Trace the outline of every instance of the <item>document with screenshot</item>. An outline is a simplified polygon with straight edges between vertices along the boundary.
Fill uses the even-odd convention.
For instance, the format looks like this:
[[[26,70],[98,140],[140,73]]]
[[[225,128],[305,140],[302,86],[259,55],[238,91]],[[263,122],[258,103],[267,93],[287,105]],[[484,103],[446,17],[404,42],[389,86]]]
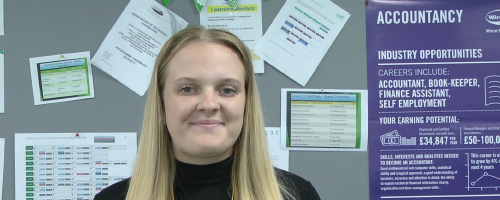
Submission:
[[[15,184],[16,200],[39,199],[91,199],[104,188],[117,182],[130,177],[132,170],[137,150],[137,133],[16,133],[15,138]]]
[[[94,98],[94,91],[92,71],[90,63],[90,52],[85,52],[55,55],[33,58],[29,58],[34,100],[35,105],[63,102],[90,98]]]
[[[315,151],[366,151],[367,147],[368,133],[368,123],[367,90],[349,90],[327,89],[281,89],[281,145],[282,149]]]

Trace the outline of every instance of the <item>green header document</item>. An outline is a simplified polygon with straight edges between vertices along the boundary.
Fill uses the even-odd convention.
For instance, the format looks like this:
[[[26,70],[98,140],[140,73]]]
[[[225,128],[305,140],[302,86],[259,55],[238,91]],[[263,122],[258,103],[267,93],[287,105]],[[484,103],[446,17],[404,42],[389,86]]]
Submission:
[[[5,97],[4,90],[4,52],[2,51],[0,51],[0,113],[4,113],[4,95]],[[0,1],[1,3],[1,0]]]
[[[4,35],[4,17],[3,17],[4,15],[3,12],[4,14],[3,9],[4,11],[3,6],[3,0],[0,0],[0,35]]]
[[[90,98],[94,98],[94,91],[92,74],[90,62],[90,52],[85,52],[30,58],[30,65],[32,81],[34,101],[35,105],[54,103]]]

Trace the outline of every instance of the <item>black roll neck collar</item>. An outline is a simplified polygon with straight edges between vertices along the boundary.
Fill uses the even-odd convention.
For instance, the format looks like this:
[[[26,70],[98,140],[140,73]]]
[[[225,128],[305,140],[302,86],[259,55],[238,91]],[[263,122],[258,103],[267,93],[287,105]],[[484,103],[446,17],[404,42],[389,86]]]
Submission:
[[[214,184],[225,182],[230,182],[233,163],[234,160],[233,155],[223,160],[215,163],[204,165],[198,165],[186,163],[176,160],[176,183],[186,185],[191,185],[196,186]]]

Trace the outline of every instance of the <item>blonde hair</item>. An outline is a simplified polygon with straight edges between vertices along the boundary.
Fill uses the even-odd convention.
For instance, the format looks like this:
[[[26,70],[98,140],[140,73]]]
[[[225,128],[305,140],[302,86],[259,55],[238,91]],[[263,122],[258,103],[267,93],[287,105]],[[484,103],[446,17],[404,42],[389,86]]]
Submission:
[[[233,147],[234,160],[232,169],[234,200],[270,200],[297,199],[295,189],[279,172],[274,170],[268,151],[266,135],[264,129],[263,117],[260,99],[254,74],[250,52],[243,42],[234,35],[226,31],[217,29],[206,29],[200,26],[191,26],[173,35],[162,48],[156,60],[150,84],[145,110],[142,130],[138,152],[126,199],[131,200],[145,199],[154,200],[172,200],[176,166],[172,146],[172,141],[167,130],[165,122],[165,113],[163,103],[163,93],[168,65],[177,52],[188,44],[199,42],[210,42],[224,45],[232,50],[237,54],[245,69],[245,84],[246,100],[243,126],[239,137]]]

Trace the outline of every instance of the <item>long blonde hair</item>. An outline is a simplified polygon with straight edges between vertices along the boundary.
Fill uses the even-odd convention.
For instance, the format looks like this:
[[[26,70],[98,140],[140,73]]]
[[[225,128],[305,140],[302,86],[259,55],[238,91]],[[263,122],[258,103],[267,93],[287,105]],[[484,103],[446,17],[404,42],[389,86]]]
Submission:
[[[212,29],[206,29],[200,26],[191,26],[175,34],[162,48],[156,60],[149,88],[138,152],[126,199],[131,200],[145,199],[152,200],[172,200],[176,166],[172,146],[172,141],[167,130],[165,120],[165,112],[163,104],[163,93],[168,65],[177,52],[188,44],[198,42],[209,42],[221,44],[231,49],[237,54],[245,69],[245,84],[246,100],[243,126],[239,137],[233,147],[234,160],[232,170],[232,176],[236,177],[233,183],[234,200],[271,200],[296,199],[293,187],[288,187],[287,181],[279,173],[275,172],[269,156],[260,99],[254,74],[250,52],[243,42],[234,35],[224,30]]]

